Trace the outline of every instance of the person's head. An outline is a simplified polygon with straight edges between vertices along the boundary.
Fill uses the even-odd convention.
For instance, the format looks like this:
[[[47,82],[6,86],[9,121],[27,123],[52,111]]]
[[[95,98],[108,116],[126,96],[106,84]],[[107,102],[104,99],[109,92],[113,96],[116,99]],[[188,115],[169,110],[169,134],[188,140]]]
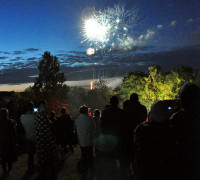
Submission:
[[[65,115],[66,113],[66,108],[64,107],[62,107],[60,111],[62,115]]]
[[[33,112],[34,110],[34,106],[32,102],[30,102],[28,103],[26,109],[27,107],[27,112]]]
[[[123,109],[126,109],[131,103],[131,101],[127,99],[127,101],[126,99],[123,103]]]
[[[1,108],[0,111],[0,120],[4,120],[8,119],[9,113],[8,114],[8,109],[4,108]]]
[[[118,106],[119,103],[118,98],[117,96],[112,96],[110,99],[110,105],[112,106],[116,106],[114,107]]]
[[[154,122],[160,122],[158,123],[166,122],[169,118],[169,112],[167,103],[163,101],[156,101],[152,104],[150,113],[150,117],[149,121]]]
[[[43,100],[39,102],[39,111],[41,112],[45,112],[47,107],[47,104],[45,100]]]
[[[133,103],[138,102],[139,98],[138,99],[138,94],[136,93],[132,93],[130,96],[130,101]]]
[[[88,114],[88,107],[84,105],[80,107],[80,114]]]
[[[100,117],[101,113],[102,112],[98,109],[95,109],[93,115],[95,117]]]
[[[188,82],[184,84],[181,89],[180,92],[179,97],[180,95],[180,100],[182,108],[186,110],[189,109],[191,109],[191,107],[195,107],[200,100],[200,90],[199,86],[195,85],[197,84],[189,83]]]

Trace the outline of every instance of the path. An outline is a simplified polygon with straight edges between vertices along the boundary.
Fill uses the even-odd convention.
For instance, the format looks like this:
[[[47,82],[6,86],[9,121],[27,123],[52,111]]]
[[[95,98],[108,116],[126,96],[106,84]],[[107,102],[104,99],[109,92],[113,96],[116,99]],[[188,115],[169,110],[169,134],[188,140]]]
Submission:
[[[68,155],[62,167],[58,173],[57,176],[57,180],[76,180],[80,179],[80,178],[77,172],[76,164],[81,155],[79,147],[77,146],[78,147],[74,148],[74,153]],[[11,180],[20,180],[25,179],[34,180],[37,178],[38,174],[38,173],[33,174],[30,178],[22,178],[24,177],[27,170],[27,154],[25,154],[18,157],[18,161],[14,162],[11,174],[4,178],[1,176],[2,174],[2,169],[0,169],[0,175],[0,179]]]

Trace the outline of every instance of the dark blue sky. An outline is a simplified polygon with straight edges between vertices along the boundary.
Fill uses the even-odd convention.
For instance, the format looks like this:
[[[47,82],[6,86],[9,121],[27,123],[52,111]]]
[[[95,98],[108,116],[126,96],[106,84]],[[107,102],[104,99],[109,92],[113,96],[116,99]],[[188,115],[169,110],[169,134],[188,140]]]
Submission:
[[[80,36],[81,26],[81,13],[88,7],[93,7],[96,9],[102,9],[108,6],[112,6],[117,3],[117,0],[49,0],[45,1],[37,0],[14,0],[10,1],[6,0],[0,0],[0,20],[1,24],[0,29],[0,46],[2,51],[19,50],[29,48],[38,48],[42,50],[73,50],[79,47],[82,37]],[[164,43],[170,46],[192,43],[191,40],[190,34],[200,26],[200,1],[198,0],[150,0],[140,0],[134,2],[131,0],[126,0],[125,3],[128,7],[135,5],[139,12],[138,27],[135,29],[139,31],[150,29],[155,30],[158,24],[164,26],[152,40],[157,42],[158,45],[164,45]],[[175,27],[170,26],[171,21],[176,21]]]
[[[141,37],[143,48],[138,48],[139,44],[135,44],[137,52],[133,46],[131,57],[137,53],[148,53],[173,50],[176,48],[183,48],[198,45],[200,41],[200,0],[194,0],[126,0],[122,1],[114,0],[0,0],[0,69],[1,83],[7,83],[2,80],[5,72],[15,72],[19,69],[30,68],[34,73],[38,62],[44,51],[51,51],[53,55],[58,55],[63,68],[88,66],[87,59],[84,53],[89,46],[85,43],[79,43],[84,39],[81,35],[82,27],[81,15],[89,8],[94,8],[98,11],[108,7],[112,7],[116,4],[120,3],[124,3],[127,9],[135,7],[138,12],[138,17],[136,25],[134,28],[134,33],[137,38]],[[100,58],[100,56],[96,58],[100,65],[107,65],[104,61],[105,57]],[[119,57],[119,54],[112,54],[115,58]],[[130,50],[126,55],[130,58]],[[112,61],[111,54],[109,56],[111,63]]]

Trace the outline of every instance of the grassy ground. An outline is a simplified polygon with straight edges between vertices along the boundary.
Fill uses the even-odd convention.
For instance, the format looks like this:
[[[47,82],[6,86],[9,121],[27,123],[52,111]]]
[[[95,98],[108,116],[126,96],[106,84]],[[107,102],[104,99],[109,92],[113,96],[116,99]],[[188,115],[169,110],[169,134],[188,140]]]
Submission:
[[[74,148],[74,153],[72,154],[68,154],[66,157],[66,159],[62,166],[62,167],[57,174],[57,180],[76,180],[80,179],[80,178],[77,172],[76,164],[81,155],[79,147],[77,146],[78,147]],[[26,175],[27,169],[27,154],[25,154],[18,157],[18,161],[14,162],[13,165],[12,171],[7,177],[3,177],[2,174],[2,169],[0,169],[0,179],[11,180],[29,180],[36,180],[38,176],[38,174],[37,172],[28,178]]]

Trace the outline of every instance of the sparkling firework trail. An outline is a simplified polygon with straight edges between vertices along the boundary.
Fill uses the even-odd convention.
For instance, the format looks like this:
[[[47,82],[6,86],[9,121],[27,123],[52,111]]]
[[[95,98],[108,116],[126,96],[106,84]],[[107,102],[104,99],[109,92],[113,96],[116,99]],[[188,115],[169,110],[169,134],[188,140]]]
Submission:
[[[108,49],[109,51],[113,49],[119,49],[126,50],[131,48],[137,42],[133,39],[134,33],[134,28],[136,24],[137,17],[137,12],[134,8],[127,10],[125,9],[125,5],[115,5],[114,7],[110,8],[109,7],[103,10],[98,11],[94,11],[90,16],[83,19],[83,27],[82,34],[84,39],[81,43],[86,42],[91,46],[94,47],[96,51],[100,49]]]

